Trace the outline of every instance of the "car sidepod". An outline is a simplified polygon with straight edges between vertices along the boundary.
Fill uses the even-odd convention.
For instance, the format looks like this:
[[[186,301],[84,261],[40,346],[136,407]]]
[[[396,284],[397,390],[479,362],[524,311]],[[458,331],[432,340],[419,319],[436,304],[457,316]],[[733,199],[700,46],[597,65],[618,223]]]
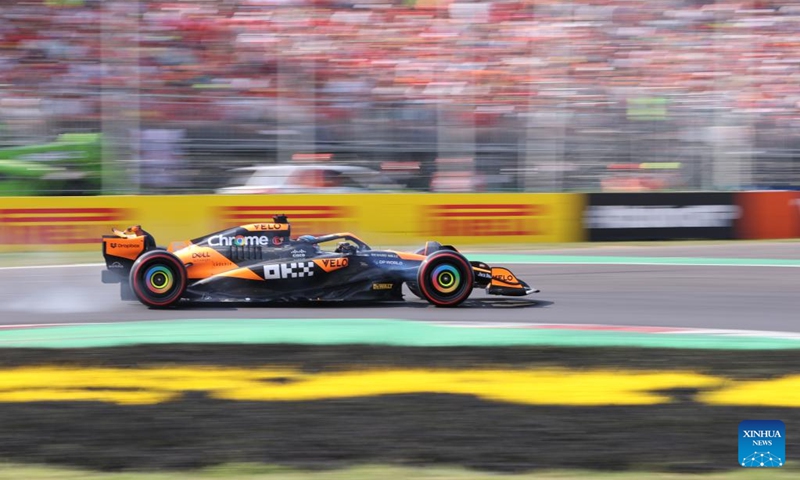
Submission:
[[[194,300],[217,301],[284,302],[358,300],[402,300],[403,267],[397,269],[378,264],[373,256],[357,254],[349,255],[329,254],[311,258],[277,259],[227,271],[196,281],[188,287],[187,292]]]

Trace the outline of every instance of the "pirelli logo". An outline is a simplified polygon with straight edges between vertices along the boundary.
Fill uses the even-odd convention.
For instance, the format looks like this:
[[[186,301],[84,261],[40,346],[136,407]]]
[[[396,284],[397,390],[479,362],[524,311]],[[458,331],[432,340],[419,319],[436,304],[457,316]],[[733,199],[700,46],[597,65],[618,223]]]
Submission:
[[[101,242],[101,236],[110,232],[111,227],[127,224],[133,217],[133,211],[125,208],[19,208],[15,209],[0,209],[0,245],[44,245],[67,244],[92,244]]]
[[[486,236],[534,236],[543,234],[543,216],[546,212],[546,206],[542,205],[514,204],[448,204],[427,206],[424,214],[426,229],[425,234],[429,236],[463,236],[467,237]]]
[[[292,235],[320,235],[337,231],[346,230],[352,216],[351,208],[340,206],[288,206],[261,205],[257,206],[239,206],[221,207],[219,216],[221,223],[218,228],[228,228],[232,226],[270,221],[275,214],[286,214],[292,226]]]

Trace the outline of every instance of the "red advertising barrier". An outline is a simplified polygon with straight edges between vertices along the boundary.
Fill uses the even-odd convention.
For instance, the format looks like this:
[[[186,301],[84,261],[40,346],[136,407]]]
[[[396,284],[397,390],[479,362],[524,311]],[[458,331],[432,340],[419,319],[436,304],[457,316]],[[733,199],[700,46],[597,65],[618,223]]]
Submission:
[[[775,239],[800,238],[800,192],[790,191],[760,191],[758,192],[742,192],[736,194],[735,201],[740,208],[740,213],[735,225],[736,237],[740,239]]]

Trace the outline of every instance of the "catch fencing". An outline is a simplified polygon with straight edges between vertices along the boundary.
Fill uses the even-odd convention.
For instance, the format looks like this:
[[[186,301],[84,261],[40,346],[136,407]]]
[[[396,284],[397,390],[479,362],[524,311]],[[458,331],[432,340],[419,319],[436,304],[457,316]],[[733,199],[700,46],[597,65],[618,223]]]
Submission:
[[[103,136],[103,183],[96,182],[77,194],[204,194],[226,185],[235,178],[235,167],[291,163],[296,154],[330,153],[332,163],[365,166],[385,173],[410,190],[437,191],[434,179],[442,164],[436,160],[469,159],[471,172],[477,180],[462,191],[503,192],[583,192],[758,189],[763,188],[800,188],[800,138],[796,128],[761,122],[757,115],[740,113],[720,117],[714,109],[677,111],[658,119],[637,116],[624,104],[585,111],[554,106],[534,106],[525,102],[503,109],[467,102],[373,102],[342,107],[342,115],[330,118],[284,99],[239,97],[201,90],[194,94],[103,93],[99,90],[79,92],[76,98],[9,89],[0,98],[0,147],[47,144],[63,133],[98,133]],[[407,165],[415,175],[398,175],[397,165]],[[148,169],[161,172],[159,176],[147,173]]]

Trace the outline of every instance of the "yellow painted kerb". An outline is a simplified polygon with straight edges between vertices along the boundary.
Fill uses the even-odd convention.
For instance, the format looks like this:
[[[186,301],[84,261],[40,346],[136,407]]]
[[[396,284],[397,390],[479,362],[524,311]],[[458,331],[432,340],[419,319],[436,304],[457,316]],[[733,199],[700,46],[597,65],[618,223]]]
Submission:
[[[606,405],[652,405],[672,402],[669,390],[690,388],[701,390],[697,400],[712,405],[762,405],[794,407],[800,404],[800,387],[800,376],[740,382],[721,377],[691,372],[615,370],[525,369],[407,369],[351,370],[334,372],[308,373],[289,368],[223,368],[203,367],[119,369],[110,368],[25,367],[0,370],[0,402],[69,401],[95,401],[122,404],[156,404],[180,399],[185,392],[200,391],[215,399],[235,401],[304,401],[351,397],[371,397],[384,395],[438,393],[476,396],[485,400],[533,405],[601,406]]]

